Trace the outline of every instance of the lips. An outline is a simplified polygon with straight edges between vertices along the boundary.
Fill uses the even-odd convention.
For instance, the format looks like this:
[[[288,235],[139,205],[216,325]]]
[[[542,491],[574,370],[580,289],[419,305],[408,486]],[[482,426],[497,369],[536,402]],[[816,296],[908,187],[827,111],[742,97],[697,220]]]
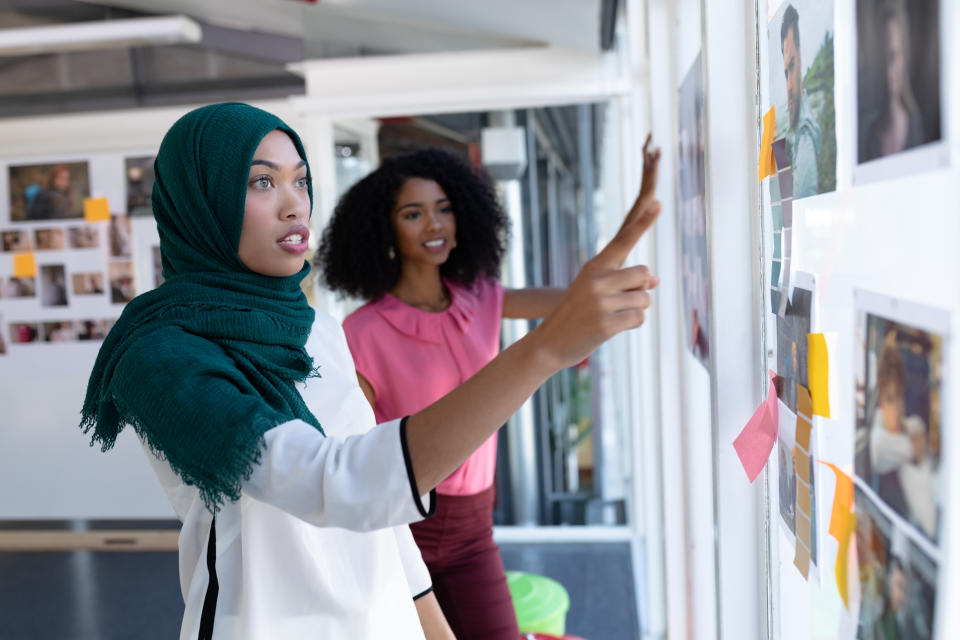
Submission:
[[[301,254],[307,251],[310,232],[306,226],[302,225],[296,225],[287,231],[277,242],[281,249],[294,254]]]
[[[423,243],[423,246],[429,251],[438,252],[442,251],[447,247],[448,243],[446,239],[441,237],[432,239]]]

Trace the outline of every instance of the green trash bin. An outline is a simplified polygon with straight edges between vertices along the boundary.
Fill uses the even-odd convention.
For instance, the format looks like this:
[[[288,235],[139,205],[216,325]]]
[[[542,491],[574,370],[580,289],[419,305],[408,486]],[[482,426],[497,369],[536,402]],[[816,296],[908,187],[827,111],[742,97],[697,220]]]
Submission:
[[[547,577],[518,571],[506,571],[508,587],[511,593],[520,631],[545,633],[560,636],[564,636],[566,616],[570,603],[568,592],[560,583]]]

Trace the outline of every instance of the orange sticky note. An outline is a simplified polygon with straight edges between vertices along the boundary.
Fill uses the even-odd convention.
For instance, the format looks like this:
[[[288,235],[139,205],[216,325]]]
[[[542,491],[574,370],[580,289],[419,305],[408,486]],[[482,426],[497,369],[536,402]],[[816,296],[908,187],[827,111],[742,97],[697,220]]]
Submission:
[[[839,545],[838,550],[835,571],[838,590],[846,608],[849,610],[849,588],[847,568],[850,537],[855,529],[856,523],[856,516],[852,511],[854,492],[853,480],[844,472],[832,463],[821,461],[821,463],[829,467],[835,473],[836,481],[833,504],[830,523],[828,531],[830,535],[837,539]]]
[[[828,363],[828,351],[824,333],[807,334],[808,346],[808,376],[813,413],[830,419]]]
[[[776,119],[775,106],[771,106],[771,108],[763,118],[763,126],[761,138],[761,144],[758,173],[760,181],[771,175],[775,175],[777,170],[772,146],[776,127]]]
[[[14,254],[13,259],[13,269],[15,278],[31,278],[36,276],[37,272],[37,266],[34,252]]]
[[[100,198],[86,198],[84,201],[84,216],[87,222],[93,222],[108,221],[110,218],[110,213],[108,200],[105,196]]]

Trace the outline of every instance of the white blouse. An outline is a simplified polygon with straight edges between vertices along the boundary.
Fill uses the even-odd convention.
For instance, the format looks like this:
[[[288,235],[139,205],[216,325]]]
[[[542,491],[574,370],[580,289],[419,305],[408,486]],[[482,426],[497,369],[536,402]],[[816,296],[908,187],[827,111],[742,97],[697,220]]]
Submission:
[[[268,430],[262,459],[237,501],[225,504],[216,516],[214,545],[216,588],[211,588],[208,549],[213,518],[194,487],[185,485],[167,463],[146,452],[183,525],[179,540],[179,572],[185,609],[180,638],[186,640],[208,637],[220,640],[346,639],[423,639],[423,635],[413,600],[431,589],[430,578],[407,526],[434,512],[435,494],[416,496],[399,419],[374,428],[374,415],[361,390],[341,327],[331,316],[319,312],[306,347],[321,375],[298,386],[307,405],[320,422],[328,437],[298,419]]]

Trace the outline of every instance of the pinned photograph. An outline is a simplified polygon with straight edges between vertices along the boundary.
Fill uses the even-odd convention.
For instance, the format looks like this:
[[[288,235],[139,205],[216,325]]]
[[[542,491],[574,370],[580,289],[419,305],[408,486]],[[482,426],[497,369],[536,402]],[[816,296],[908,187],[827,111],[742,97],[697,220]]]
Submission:
[[[104,320],[98,320],[89,319],[77,321],[75,327],[77,341],[88,341],[103,340],[107,332]]]
[[[4,335],[4,331],[0,330],[0,356],[7,355],[7,342]],[[0,327],[4,326],[2,313],[0,315]]]
[[[45,342],[71,342],[77,340],[73,321],[59,321],[57,322],[46,322],[42,324],[43,334],[43,338]]]
[[[130,302],[135,296],[133,263],[128,261],[121,261],[117,262],[110,262],[108,266],[111,297],[111,302],[123,304]]]
[[[110,257],[122,257],[129,258],[132,254],[132,234],[130,217],[125,215],[112,215],[109,229]]]
[[[797,412],[797,384],[809,389],[807,352],[807,336],[813,325],[814,279],[812,274],[798,272],[794,275],[796,280],[792,294],[787,300],[783,315],[776,315],[777,339],[777,380],[778,396],[793,413]]]
[[[786,153],[784,158],[777,158],[777,170],[790,167],[793,181],[792,198],[797,199],[836,190],[836,127],[834,89],[834,0],[790,0],[783,3],[770,20],[768,28],[768,58],[770,69],[770,97],[776,112],[776,139],[785,139]]]
[[[146,157],[132,157],[125,160],[126,169],[127,213],[131,216],[153,216],[151,197],[154,181],[154,156]]]
[[[938,564],[912,541],[899,526],[857,483],[854,494],[857,520],[855,534],[861,596],[857,638],[861,640],[873,640],[877,638],[898,638],[914,640],[929,640],[933,635]]]
[[[79,226],[75,227],[69,227],[67,231],[69,240],[69,244],[72,249],[79,249],[98,248],[100,245],[100,233],[97,227],[90,226]]]
[[[66,235],[63,228],[41,228],[35,230],[36,247],[38,251],[47,250],[62,250],[66,249]]]
[[[73,291],[74,295],[82,296],[93,295],[102,295],[105,291],[105,278],[103,273],[99,272],[83,272],[72,274]]]
[[[14,322],[9,325],[10,331],[11,343],[18,344],[23,344],[37,341],[39,337],[39,332],[37,323],[25,322]]]
[[[942,135],[939,0],[857,0],[857,46],[858,76],[857,80],[858,148],[858,163],[868,162],[940,140]]]
[[[90,187],[87,162],[10,166],[9,171],[10,201],[10,217],[13,222],[26,221],[70,219],[83,217],[83,201],[90,196]]]
[[[855,444],[855,472],[868,492],[934,546],[939,543],[943,505],[941,483],[941,450],[944,434],[941,393],[944,371],[944,337],[949,325],[947,313],[903,301],[858,291],[856,296],[859,357],[857,382],[858,398]]]
[[[9,298],[28,298],[36,296],[36,282],[35,278],[23,278],[9,277],[2,282],[3,286],[3,296]]]
[[[33,244],[31,236],[28,231],[22,231],[8,230],[0,232],[0,246],[4,252],[24,252],[33,251]]]
[[[709,264],[706,239],[706,199],[704,102],[701,57],[699,56],[685,77],[679,91],[679,144],[678,155],[679,217],[681,241],[685,339],[687,346],[702,365],[709,369],[710,343],[710,323]]]
[[[68,304],[65,270],[64,265],[45,265],[40,267],[40,275],[41,305],[46,307],[65,306]]]

